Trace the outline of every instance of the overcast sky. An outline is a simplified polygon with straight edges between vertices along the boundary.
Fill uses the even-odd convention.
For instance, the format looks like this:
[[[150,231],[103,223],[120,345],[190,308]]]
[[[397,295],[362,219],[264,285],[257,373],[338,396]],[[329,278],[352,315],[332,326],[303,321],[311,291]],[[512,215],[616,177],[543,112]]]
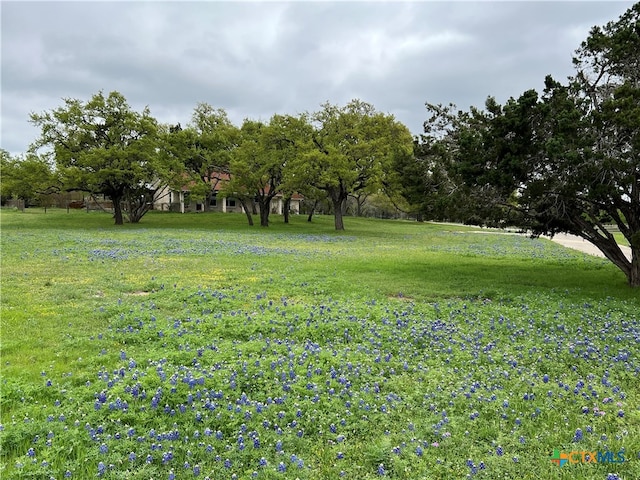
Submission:
[[[232,121],[239,126],[244,118],[268,120],[274,113],[293,114],[317,111],[325,101],[342,106],[355,97],[372,104],[380,111],[393,114],[415,134],[421,133],[426,114],[424,103],[455,103],[460,109],[483,105],[487,96],[494,96],[500,103],[531,88],[541,91],[545,75],[550,74],[562,82],[573,73],[571,56],[592,27],[616,20],[635,2],[485,2],[332,2],[289,1],[285,2],[210,1],[192,2],[9,2],[1,2],[1,147],[14,154],[23,153],[40,132],[28,122],[29,112],[42,112],[62,105],[62,97],[86,100],[99,91],[120,91],[137,111],[148,105],[159,122],[187,124],[198,101],[226,110]]]

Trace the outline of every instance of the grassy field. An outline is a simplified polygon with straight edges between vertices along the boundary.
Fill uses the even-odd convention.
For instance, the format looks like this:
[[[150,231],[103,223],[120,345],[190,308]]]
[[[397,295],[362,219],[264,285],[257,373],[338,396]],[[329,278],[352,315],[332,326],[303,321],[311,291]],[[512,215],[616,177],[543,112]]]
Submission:
[[[248,227],[244,215],[148,213],[139,225],[114,226],[109,214],[31,210],[24,212],[1,211],[2,265],[0,478],[85,478],[142,479],[194,478],[323,479],[335,478],[640,479],[640,292],[627,287],[623,274],[604,260],[571,251],[546,240],[483,232],[460,226],[346,218],[346,232],[334,232],[332,217],[293,217],[287,226],[275,215],[270,228]]]

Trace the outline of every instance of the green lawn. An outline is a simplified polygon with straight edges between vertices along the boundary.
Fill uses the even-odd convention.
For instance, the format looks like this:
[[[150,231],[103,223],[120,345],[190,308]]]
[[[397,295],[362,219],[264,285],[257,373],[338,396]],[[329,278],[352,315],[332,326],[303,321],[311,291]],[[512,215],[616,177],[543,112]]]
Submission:
[[[476,229],[452,225],[346,218],[346,232],[333,231],[333,218],[293,216],[287,226],[275,215],[269,228],[247,227],[244,215],[150,213],[137,225],[114,226],[108,213],[34,210],[1,212],[2,281],[0,477],[5,478],[212,478],[409,478],[566,478],[605,479],[610,472],[627,479],[640,478],[640,345],[640,292],[627,287],[624,276],[607,261],[569,250],[543,239],[481,233]],[[625,462],[572,463],[559,467],[551,462],[552,451],[622,452]]]

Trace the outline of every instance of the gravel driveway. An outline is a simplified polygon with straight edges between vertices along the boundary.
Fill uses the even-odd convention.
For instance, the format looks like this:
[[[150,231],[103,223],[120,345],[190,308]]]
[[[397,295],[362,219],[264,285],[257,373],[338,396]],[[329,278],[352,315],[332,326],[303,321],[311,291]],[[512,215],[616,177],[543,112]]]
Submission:
[[[595,256],[604,257],[604,254],[592,244],[580,237],[564,233],[555,234],[551,240],[564,246],[570,248],[584,252]],[[627,258],[631,259],[631,251],[630,247],[620,245],[620,247],[627,257]]]

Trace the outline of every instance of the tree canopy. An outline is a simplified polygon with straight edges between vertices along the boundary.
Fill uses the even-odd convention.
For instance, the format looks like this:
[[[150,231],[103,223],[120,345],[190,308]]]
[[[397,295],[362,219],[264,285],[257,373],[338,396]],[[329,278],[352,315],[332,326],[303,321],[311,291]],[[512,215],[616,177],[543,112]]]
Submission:
[[[390,172],[395,156],[410,153],[413,147],[411,134],[403,124],[395,120],[393,116],[376,111],[372,105],[355,99],[342,108],[326,102],[320,111],[312,115],[311,119],[315,128],[312,135],[312,145],[308,153],[301,158],[297,170],[299,178],[304,178],[308,183],[325,192],[333,204],[336,230],[344,230],[343,209],[348,196],[363,190],[376,191],[382,188],[385,175]]]
[[[204,210],[208,211],[217,186],[224,180],[229,169],[232,153],[237,145],[240,137],[239,129],[231,122],[225,110],[220,108],[216,109],[205,103],[199,103],[194,110],[190,124],[184,130],[179,124],[170,128],[168,133],[165,137],[165,146],[162,153],[173,159],[176,163],[175,169],[179,169],[181,173],[182,188],[187,185],[192,196],[203,200]]]
[[[41,129],[41,136],[33,145],[34,152],[44,147],[50,148],[58,171],[67,190],[78,190],[108,196],[113,202],[115,224],[123,224],[123,207],[132,222],[137,222],[149,208],[156,189],[158,174],[164,170],[158,164],[159,157],[156,153],[158,124],[146,107],[141,113],[131,109],[123,95],[113,91],[107,96],[100,92],[85,102],[75,99],[64,99],[64,105],[50,111],[31,114],[31,122]]]
[[[577,72],[565,86],[548,75],[542,95],[531,89],[501,105],[489,97],[483,110],[474,108],[467,112],[436,106],[428,106],[434,114],[426,123],[421,145],[426,152],[437,152],[440,167],[446,171],[450,190],[467,195],[466,210],[448,210],[467,222],[488,225],[516,225],[537,235],[566,232],[578,235],[592,243],[625,274],[631,286],[640,285],[640,5],[636,4],[617,21],[593,29],[573,57]],[[615,237],[616,230],[623,235],[631,247],[632,259],[626,258]],[[451,195],[455,202],[460,200],[460,195]]]
[[[55,174],[49,161],[46,157],[29,154],[24,157],[12,157],[6,150],[0,149],[0,172],[2,180],[0,183],[0,196],[4,199],[12,197],[22,200],[26,203],[39,197],[57,192],[59,187]]]

